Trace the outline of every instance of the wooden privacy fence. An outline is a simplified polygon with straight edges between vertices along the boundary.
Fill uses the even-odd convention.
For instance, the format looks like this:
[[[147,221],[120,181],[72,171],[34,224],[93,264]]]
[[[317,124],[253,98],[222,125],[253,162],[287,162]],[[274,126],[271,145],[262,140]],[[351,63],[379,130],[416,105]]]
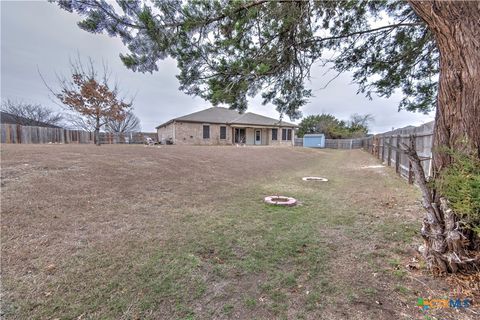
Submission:
[[[94,136],[92,132],[90,132],[79,130],[67,130],[62,128],[30,126],[25,126],[14,124],[0,124],[1,143],[30,144],[55,143],[94,143]]]
[[[340,149],[358,149],[363,147],[364,139],[365,138],[359,138],[355,139],[325,139],[325,148]]]
[[[357,138],[353,139],[325,139],[325,148],[340,149],[358,149],[363,148],[363,145],[366,138]],[[303,139],[301,138],[295,138],[294,142],[294,146],[303,146]]]
[[[382,161],[385,165],[395,167],[396,172],[402,177],[408,179],[409,183],[414,183],[414,175],[411,163],[404,151],[403,144],[410,145],[413,141],[413,146],[422,161],[422,166],[427,177],[432,175],[432,157],[433,133],[433,121],[424,125],[417,127],[408,127],[380,134],[370,137],[364,139],[363,148]]]
[[[0,124],[0,139],[1,143],[28,144],[57,143],[63,143],[68,144],[73,143],[92,144],[96,141],[93,132],[78,130],[70,130],[61,128],[29,126],[25,126],[14,124]],[[121,134],[100,132],[100,143],[104,144],[135,143],[145,143],[145,136],[156,137],[156,133],[140,133],[142,132]]]
[[[100,132],[100,143],[103,144],[141,144],[146,142],[145,137],[147,136],[151,138],[155,141],[158,139],[156,133],[149,133],[135,132],[123,134]]]

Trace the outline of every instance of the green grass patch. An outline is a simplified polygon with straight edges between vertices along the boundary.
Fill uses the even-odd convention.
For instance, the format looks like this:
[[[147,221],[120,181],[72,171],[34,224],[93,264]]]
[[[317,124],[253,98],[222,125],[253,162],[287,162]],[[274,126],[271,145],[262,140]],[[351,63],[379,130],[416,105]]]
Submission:
[[[257,305],[257,300],[253,297],[245,297],[244,300],[244,304],[247,308],[251,309],[256,307]]]
[[[224,315],[228,316],[231,315],[234,310],[234,306],[231,304],[228,304],[224,305],[222,309],[224,314]]]
[[[391,219],[385,219],[378,223],[374,229],[374,232],[380,233],[385,241],[390,242],[407,243],[411,243],[413,238],[419,235],[420,229],[418,225],[413,223],[401,222],[397,220]]]
[[[401,285],[396,285],[395,287],[395,291],[396,291],[402,294],[403,295],[409,295],[411,294],[411,290]]]

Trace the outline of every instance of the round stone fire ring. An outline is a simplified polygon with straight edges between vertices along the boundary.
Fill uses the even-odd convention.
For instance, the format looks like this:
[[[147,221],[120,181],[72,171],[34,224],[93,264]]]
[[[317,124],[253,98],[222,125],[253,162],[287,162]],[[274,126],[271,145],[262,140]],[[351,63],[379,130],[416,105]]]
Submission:
[[[312,176],[308,177],[303,177],[302,180],[305,181],[313,181],[324,182],[328,182],[328,179],[321,177],[317,177]]]
[[[289,206],[294,206],[297,204],[297,200],[295,198],[284,196],[267,196],[269,197],[265,197],[264,201],[268,204],[272,204],[273,205],[291,207]]]

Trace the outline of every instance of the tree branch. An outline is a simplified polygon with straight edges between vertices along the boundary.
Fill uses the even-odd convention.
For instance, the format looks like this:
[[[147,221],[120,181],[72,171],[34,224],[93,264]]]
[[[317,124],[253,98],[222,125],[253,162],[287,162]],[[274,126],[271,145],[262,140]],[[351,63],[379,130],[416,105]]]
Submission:
[[[336,40],[346,38],[357,35],[361,35],[369,33],[373,33],[387,29],[392,29],[400,27],[415,26],[420,26],[423,24],[419,23],[400,23],[396,24],[390,25],[367,30],[358,31],[346,34],[341,35],[322,38],[316,38],[309,41],[303,42],[307,44],[318,42],[321,42],[331,40]]]

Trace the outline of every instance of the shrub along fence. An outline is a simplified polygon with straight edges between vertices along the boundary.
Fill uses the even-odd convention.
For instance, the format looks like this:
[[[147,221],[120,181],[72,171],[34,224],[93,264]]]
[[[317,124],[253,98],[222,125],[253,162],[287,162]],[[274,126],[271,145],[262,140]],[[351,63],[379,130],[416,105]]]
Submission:
[[[49,127],[25,126],[14,124],[0,124],[0,139],[1,143],[28,144],[57,143],[63,143],[68,144],[72,143],[93,144],[95,141],[94,133],[92,132],[80,130],[70,130],[61,128]],[[145,142],[145,136],[149,136],[156,141],[156,133],[140,133],[142,132],[121,134],[101,132],[100,135],[100,143],[105,144],[140,144]]]
[[[414,183],[414,175],[411,163],[403,150],[403,144],[410,145],[412,144],[422,161],[422,164],[426,177],[432,176],[432,160],[433,130],[434,122],[430,122],[418,127],[411,126],[391,131],[365,138],[363,144],[363,149],[372,154],[388,166],[394,166],[397,173],[402,177],[408,179],[409,183]]]

